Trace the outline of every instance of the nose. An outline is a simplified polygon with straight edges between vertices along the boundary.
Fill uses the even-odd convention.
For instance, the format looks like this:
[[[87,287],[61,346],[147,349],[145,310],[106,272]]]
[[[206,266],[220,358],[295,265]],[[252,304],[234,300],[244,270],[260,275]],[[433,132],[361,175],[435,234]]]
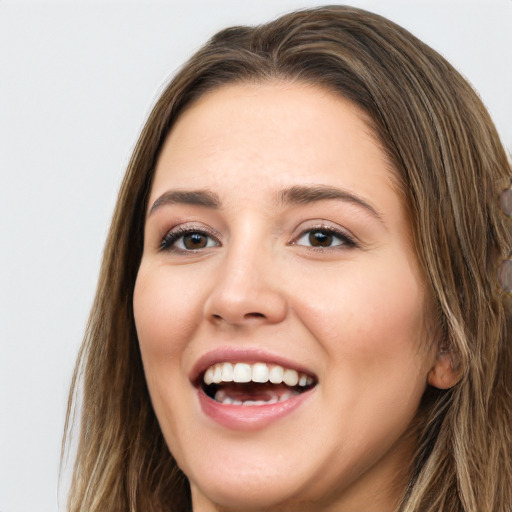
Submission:
[[[218,269],[218,273],[211,291],[205,302],[205,315],[212,323],[239,326],[258,324],[277,324],[286,318],[288,307],[282,284],[278,281],[276,265],[271,255],[262,256],[261,251],[256,255],[250,251],[240,251],[236,250],[227,253]]]

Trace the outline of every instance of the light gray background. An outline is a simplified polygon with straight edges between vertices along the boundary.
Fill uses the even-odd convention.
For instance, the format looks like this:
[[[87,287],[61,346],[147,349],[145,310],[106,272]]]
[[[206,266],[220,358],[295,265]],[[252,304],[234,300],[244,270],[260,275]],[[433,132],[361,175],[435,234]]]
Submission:
[[[260,23],[291,9],[327,3],[310,0],[201,0],[157,2],[20,2],[0,0],[0,365],[0,512],[48,512],[57,510],[57,488],[60,442],[72,369],[94,293],[102,249],[121,177],[144,119],[163,83],[191,52],[217,30],[228,25]],[[352,5],[363,7],[385,15],[405,26],[447,57],[472,82],[492,114],[509,153],[512,148],[512,0],[383,1],[351,1]]]

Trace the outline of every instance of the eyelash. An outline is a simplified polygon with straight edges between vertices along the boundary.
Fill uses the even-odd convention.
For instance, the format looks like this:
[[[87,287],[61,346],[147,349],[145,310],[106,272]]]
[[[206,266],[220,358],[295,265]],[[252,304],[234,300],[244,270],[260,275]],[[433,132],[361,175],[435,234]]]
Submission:
[[[214,234],[204,229],[198,229],[191,227],[176,227],[167,233],[160,244],[160,250],[165,251],[171,251],[185,253],[194,253],[200,250],[219,246],[220,242]],[[300,234],[290,245],[309,247],[311,249],[317,251],[348,249],[358,247],[358,245],[354,239],[345,233],[332,227],[320,226],[315,226],[302,231]],[[310,238],[313,233],[318,233],[324,236],[334,238],[340,242],[333,245],[323,246],[305,245],[297,243],[308,234]],[[183,239],[188,235],[199,235],[208,239],[204,247],[195,248],[177,247],[176,245],[179,240]],[[214,244],[210,245],[211,240]],[[309,240],[311,244],[311,238]]]
[[[309,235],[309,240],[311,243],[311,237],[313,233],[321,233],[323,236],[332,237],[338,240],[340,242],[333,245],[323,246],[316,246],[312,245],[306,246],[315,251],[336,250],[355,248],[359,246],[354,239],[344,232],[329,226],[317,226],[311,227],[301,232],[292,245],[303,246],[298,243],[301,239]]]
[[[212,248],[221,244],[215,235],[207,230],[190,227],[176,227],[167,233],[160,244],[160,249],[164,251],[171,251],[185,253],[194,253],[205,248]],[[194,249],[177,247],[176,244],[180,239],[184,239],[188,235],[194,235],[196,234],[209,239],[206,246]],[[212,239],[215,243],[214,245],[208,245]]]

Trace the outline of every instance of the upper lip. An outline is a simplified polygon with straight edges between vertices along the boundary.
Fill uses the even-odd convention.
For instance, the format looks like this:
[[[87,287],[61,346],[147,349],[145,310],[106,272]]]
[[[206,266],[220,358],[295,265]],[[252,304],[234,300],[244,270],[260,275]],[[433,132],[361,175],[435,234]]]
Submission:
[[[209,367],[215,364],[224,362],[239,363],[237,362],[252,363],[259,362],[278,365],[286,368],[293,369],[300,373],[310,376],[317,382],[317,377],[311,370],[298,363],[279,355],[270,353],[260,349],[243,348],[235,347],[225,347],[212,350],[202,355],[196,362],[189,373],[189,379],[195,386],[200,382],[200,378]]]

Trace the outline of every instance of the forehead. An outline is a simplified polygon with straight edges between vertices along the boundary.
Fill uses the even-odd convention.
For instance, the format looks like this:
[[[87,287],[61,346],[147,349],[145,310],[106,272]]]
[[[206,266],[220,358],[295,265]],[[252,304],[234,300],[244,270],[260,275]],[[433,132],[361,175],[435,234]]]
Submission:
[[[180,116],[167,138],[158,161],[151,196],[152,200],[168,188],[213,188],[221,196],[237,190],[252,198],[259,191],[267,198],[278,189],[301,184],[321,184],[342,187],[368,197],[378,193],[399,207],[400,202],[395,188],[396,174],[363,112],[353,103],[326,89],[305,84],[268,82],[268,83],[227,85],[211,91],[189,106]]]

